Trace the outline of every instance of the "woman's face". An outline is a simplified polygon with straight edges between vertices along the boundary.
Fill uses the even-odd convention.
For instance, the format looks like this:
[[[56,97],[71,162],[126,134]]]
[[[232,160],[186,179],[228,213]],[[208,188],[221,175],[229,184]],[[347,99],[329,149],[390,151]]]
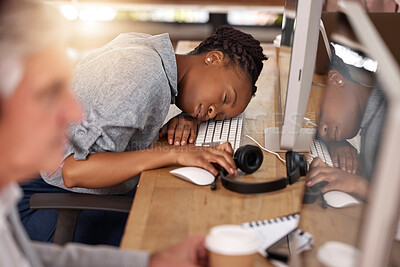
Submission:
[[[252,94],[252,85],[249,77],[238,67],[226,64],[227,59],[224,54],[218,51],[213,51],[204,56],[204,64],[197,64],[191,67],[183,78],[179,85],[179,94],[177,100],[177,105],[185,112],[202,121],[213,119],[222,120],[228,118],[234,117],[242,113],[245,109],[250,101]]]
[[[330,80],[328,79],[321,107],[321,112],[318,131],[323,140],[328,142],[333,141],[342,141],[354,137],[357,133],[360,127],[362,118],[363,115],[355,95],[351,87],[351,82],[347,81],[342,78],[339,80]]]

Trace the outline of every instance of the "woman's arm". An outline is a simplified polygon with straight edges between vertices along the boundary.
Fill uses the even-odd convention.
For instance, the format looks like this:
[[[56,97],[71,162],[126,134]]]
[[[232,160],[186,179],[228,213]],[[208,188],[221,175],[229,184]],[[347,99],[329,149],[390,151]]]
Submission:
[[[64,183],[66,187],[103,188],[119,184],[139,174],[143,171],[159,168],[165,166],[172,165],[195,166],[203,168],[209,171],[214,175],[218,174],[217,169],[212,164],[216,164],[226,169],[229,173],[234,174],[236,169],[235,163],[232,157],[233,151],[229,143],[226,143],[219,146],[210,148],[190,146],[180,146],[182,147],[169,146],[157,147],[144,150],[118,153],[108,152],[99,152],[88,156],[86,160],[78,161],[71,155],[66,159],[62,168],[62,174]]]

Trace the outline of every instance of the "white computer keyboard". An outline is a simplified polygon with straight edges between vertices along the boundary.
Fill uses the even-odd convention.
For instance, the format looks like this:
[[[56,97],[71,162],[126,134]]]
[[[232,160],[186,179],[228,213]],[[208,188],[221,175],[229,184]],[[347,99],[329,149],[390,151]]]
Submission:
[[[333,165],[329,150],[324,142],[318,139],[313,139],[312,144],[311,142],[308,160],[309,165],[310,164],[314,158],[318,157],[322,159],[328,166],[333,167]]]
[[[220,121],[211,120],[204,122],[199,125],[197,137],[195,142],[195,146],[213,146],[221,144],[225,142],[229,141],[235,152],[240,146],[240,142],[242,133],[243,121],[243,115],[240,116]]]

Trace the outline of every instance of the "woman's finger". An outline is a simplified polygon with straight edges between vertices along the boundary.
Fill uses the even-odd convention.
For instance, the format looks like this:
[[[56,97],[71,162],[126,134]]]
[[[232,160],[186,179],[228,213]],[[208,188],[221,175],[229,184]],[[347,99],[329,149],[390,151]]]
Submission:
[[[187,126],[185,126],[183,130],[181,142],[181,145],[185,145],[187,144],[190,132],[190,128]]]

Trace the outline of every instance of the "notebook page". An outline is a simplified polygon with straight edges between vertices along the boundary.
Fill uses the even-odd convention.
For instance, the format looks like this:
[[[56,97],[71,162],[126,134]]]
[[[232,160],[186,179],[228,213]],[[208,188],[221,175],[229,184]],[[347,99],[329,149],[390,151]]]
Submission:
[[[261,245],[258,252],[266,258],[266,249],[291,232],[297,228],[299,222],[299,218],[300,218],[299,214],[292,214],[290,215],[281,217],[273,219],[260,221],[247,222],[242,224],[241,226],[246,229],[250,229],[256,231],[260,239]]]

